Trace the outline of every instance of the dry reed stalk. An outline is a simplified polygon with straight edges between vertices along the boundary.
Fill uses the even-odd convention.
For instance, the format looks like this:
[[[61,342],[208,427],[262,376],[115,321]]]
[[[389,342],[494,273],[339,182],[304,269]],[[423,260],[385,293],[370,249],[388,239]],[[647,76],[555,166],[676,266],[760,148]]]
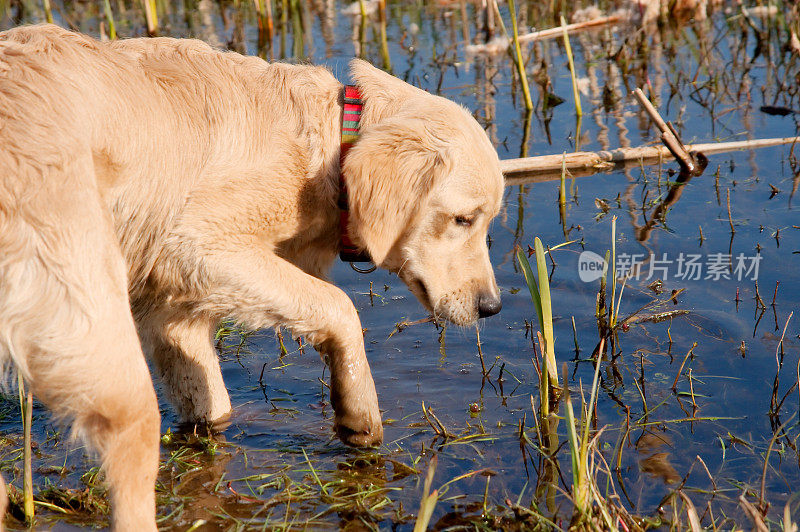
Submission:
[[[564,31],[571,34],[590,29],[623,21],[623,19],[620,15],[612,15],[598,18],[594,20],[571,24],[559,27],[533,32],[520,36],[520,42],[532,42],[549,39],[556,38],[562,35]]]
[[[685,503],[687,515],[689,521],[691,532],[701,532],[703,529],[700,523],[700,519],[698,516],[696,509],[694,505],[687,495],[682,491],[684,490],[679,490],[678,493]]]
[[[566,153],[566,169],[574,175],[589,175],[628,163],[637,164],[657,164],[661,157],[668,156],[671,152],[664,146],[642,146],[631,148],[620,148],[609,151]],[[561,153],[523,158],[500,160],[501,169],[506,177],[507,186],[560,179],[564,157]],[[687,150],[693,152],[701,152],[707,155],[711,154],[768,147],[795,143],[800,141],[800,137],[760,139],[719,143],[705,143],[685,146]]]
[[[259,33],[266,36],[264,40],[271,43],[274,33],[274,24],[272,11],[271,0],[254,0],[254,3],[257,14],[258,29]]]
[[[735,230],[734,225],[732,219],[730,203],[730,189],[726,189],[726,196],[727,210],[729,222],[731,233],[732,235],[735,234]]]
[[[693,351],[697,346],[697,342],[693,342],[692,346],[687,353],[682,362],[677,373],[671,389],[675,392],[677,391],[677,384],[680,376],[687,360],[692,355]]]
[[[760,532],[769,532],[769,529],[764,522],[763,517],[757,509],[745,498],[743,492],[739,497],[738,501],[740,506],[750,518],[753,522],[753,530]]]
[[[648,115],[661,132],[661,140],[681,165],[684,170],[689,173],[694,173],[696,166],[693,159],[681,141],[672,125],[664,121],[656,109],[640,88],[634,90],[633,94]]]

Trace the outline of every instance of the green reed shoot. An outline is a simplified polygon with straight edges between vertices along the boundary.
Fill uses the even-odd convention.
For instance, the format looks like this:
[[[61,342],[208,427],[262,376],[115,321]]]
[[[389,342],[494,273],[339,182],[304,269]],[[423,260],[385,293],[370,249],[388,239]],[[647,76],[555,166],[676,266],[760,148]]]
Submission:
[[[603,270],[602,275],[600,278],[600,288],[596,305],[596,317],[599,322],[606,314],[607,310],[605,300],[606,300],[607,278],[608,267],[610,260],[610,250],[607,250],[604,257]]]
[[[32,415],[32,394],[29,392],[25,392],[24,382],[21,374],[18,372],[18,388],[24,438],[23,453],[24,472],[23,473],[23,504],[25,519],[28,524],[33,523],[34,515],[33,484],[32,477],[32,442],[31,437]]]
[[[280,21],[280,47],[279,54],[282,60],[286,55],[286,40],[288,28],[288,23],[289,5],[288,0],[281,0]]]
[[[104,0],[104,11],[105,15],[108,25],[108,35],[110,40],[116,40],[117,36],[115,23],[110,3],[110,0]]]
[[[430,490],[437,465],[438,460],[437,455],[434,455],[429,464],[424,484],[422,498],[420,504],[420,508],[414,528],[414,532],[422,532],[426,531],[439,496],[439,490]]]
[[[152,35],[156,35],[158,31],[158,19],[156,1],[154,0],[143,0],[148,31],[148,34]]]
[[[383,69],[391,74],[392,69],[390,56],[388,47],[387,28],[386,1],[384,0],[378,0],[379,22],[381,49],[381,53],[383,64]]]
[[[610,271],[611,275],[612,292],[611,296],[609,318],[609,324],[612,329],[616,326],[619,312],[618,303],[616,300],[617,278],[616,265],[616,216],[612,216],[612,232],[611,255]]]
[[[366,33],[367,15],[364,0],[358,0],[359,2],[360,15],[359,22],[359,35],[358,40],[359,44],[358,51],[359,58],[366,59]]]
[[[193,532],[197,530],[204,525],[207,524],[207,521],[203,519],[198,519],[185,531],[188,532]]]
[[[259,35],[259,45],[265,45],[271,42],[274,35],[274,25],[272,11],[271,0],[253,0],[257,15],[257,23]]]
[[[566,168],[566,152],[564,152],[562,156],[562,166],[560,179],[559,196],[559,206],[565,206],[566,202],[566,196],[565,179],[567,171]]]
[[[436,504],[440,498],[447,493],[451,485],[465,479],[487,473],[487,470],[483,468],[466,472],[451,479],[443,484],[437,489],[431,490],[431,486],[438,462],[438,455],[433,455],[428,467],[423,487],[423,494],[420,505],[420,508],[414,528],[414,532],[423,532],[427,530]],[[484,509],[486,509],[488,495],[484,494]],[[488,481],[491,475],[487,474],[487,489],[488,487]]]
[[[585,404],[581,403],[580,435],[576,426],[576,421],[567,381],[568,377],[567,364],[563,364],[562,369],[564,381],[564,393],[566,409],[566,416],[573,477],[573,499],[575,510],[582,518],[587,518],[591,515],[592,499],[592,472],[589,466],[589,456],[591,440],[589,430],[591,423],[591,417],[597,398],[597,390],[600,362],[599,358],[596,363],[589,403]],[[602,339],[599,351],[603,350]]]
[[[539,321],[540,328],[544,342],[542,346],[544,364],[546,371],[542,371],[542,379],[551,386],[558,387],[558,377],[554,351],[554,339],[552,319],[552,310],[549,284],[543,247],[540,238],[536,237],[534,244],[537,266],[537,277],[534,277],[529,261],[521,249],[517,249],[517,257],[524,274]]]
[[[566,169],[566,152],[564,152],[562,159],[562,168],[560,177],[559,196],[559,212],[563,235],[564,235],[565,240],[567,236],[566,217],[566,192],[565,179],[567,170]]]
[[[528,111],[532,110],[533,106],[529,88],[523,59],[519,42],[518,27],[514,0],[508,0],[512,27],[512,32],[514,51],[515,61],[520,78],[523,94],[525,101],[525,106]]]
[[[561,19],[561,23],[563,30],[563,38],[569,66],[572,82],[576,113],[578,117],[582,116],[582,111],[575,69],[573,56],[568,34],[566,27],[566,22],[562,14]]]
[[[43,5],[47,22],[51,24],[53,23],[53,19],[51,5],[50,0],[43,0]]]
[[[292,24],[293,40],[293,56],[297,59],[301,59],[305,56],[304,33],[305,29],[303,25],[302,16],[302,7],[299,0],[290,0],[290,7]]]
[[[328,495],[328,492],[325,487],[322,483],[306,452],[304,448],[300,448],[304,456],[305,460],[309,467],[315,481],[320,488],[323,494]]]

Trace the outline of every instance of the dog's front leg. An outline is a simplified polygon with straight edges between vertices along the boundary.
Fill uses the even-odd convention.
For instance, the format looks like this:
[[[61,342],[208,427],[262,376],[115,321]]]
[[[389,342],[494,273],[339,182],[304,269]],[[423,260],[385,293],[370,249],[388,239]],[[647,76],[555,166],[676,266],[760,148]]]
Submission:
[[[209,293],[205,303],[213,313],[228,315],[253,328],[284,326],[290,329],[294,335],[304,337],[326,357],[331,371],[331,400],[335,413],[335,430],[343,442],[357,446],[370,446],[381,442],[383,432],[375,388],[366,356],[360,320],[351,300],[338,288],[306,273],[276,255],[256,238],[235,243],[227,242],[224,250],[214,249],[204,253],[203,262],[205,271],[210,276]]]

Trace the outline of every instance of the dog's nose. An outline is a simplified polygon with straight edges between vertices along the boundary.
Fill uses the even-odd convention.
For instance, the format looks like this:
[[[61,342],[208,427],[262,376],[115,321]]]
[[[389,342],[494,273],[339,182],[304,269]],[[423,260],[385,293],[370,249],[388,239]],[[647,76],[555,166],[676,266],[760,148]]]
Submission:
[[[499,297],[482,293],[478,298],[478,312],[480,318],[485,318],[499,313],[502,307],[502,303]]]

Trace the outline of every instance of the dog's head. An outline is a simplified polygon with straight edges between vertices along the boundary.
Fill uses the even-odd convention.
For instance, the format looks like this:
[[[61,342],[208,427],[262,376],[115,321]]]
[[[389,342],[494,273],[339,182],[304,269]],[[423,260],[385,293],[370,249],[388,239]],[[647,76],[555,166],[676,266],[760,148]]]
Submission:
[[[465,109],[452,102],[417,89],[359,60],[351,62],[352,72],[364,100],[361,131],[358,141],[350,150],[343,170],[349,193],[350,213],[350,232],[356,243],[364,247],[377,265],[396,273],[429,311],[458,325],[469,325],[479,318],[496,314],[501,308],[499,292],[490,262],[486,239],[490,222],[500,211],[503,189],[503,179],[497,154],[482,128]]]

